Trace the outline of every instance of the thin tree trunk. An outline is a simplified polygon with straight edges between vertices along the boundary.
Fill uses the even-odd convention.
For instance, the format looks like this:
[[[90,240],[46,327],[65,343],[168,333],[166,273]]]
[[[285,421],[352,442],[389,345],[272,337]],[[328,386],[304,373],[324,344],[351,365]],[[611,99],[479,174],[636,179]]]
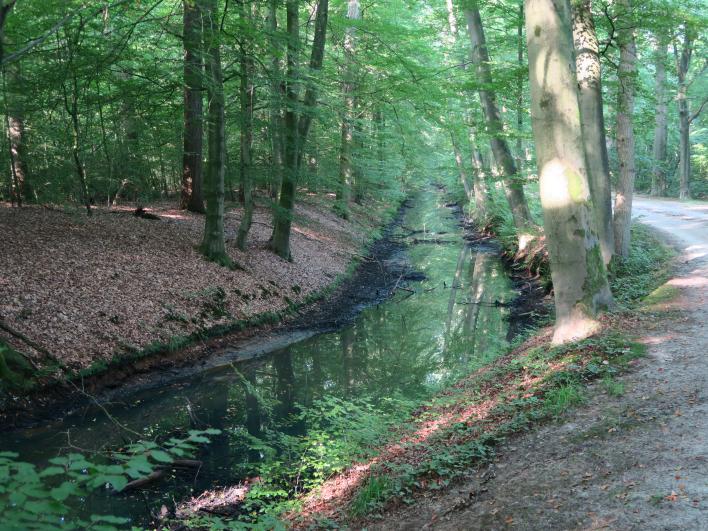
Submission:
[[[240,177],[243,193],[244,213],[239,226],[236,245],[242,251],[246,249],[246,241],[251,227],[254,207],[253,192],[252,167],[253,121],[255,90],[253,79],[254,72],[252,55],[253,49],[249,41],[251,37],[243,37],[244,41],[241,46],[241,67],[240,90],[241,120],[240,145]],[[240,15],[244,21],[251,20],[251,4],[244,6],[244,0],[238,1]]]
[[[653,147],[653,161],[651,191],[651,196],[663,196],[666,192],[666,165],[667,161],[668,115],[666,75],[667,45],[661,37],[657,37],[656,48],[654,52],[655,72],[655,96],[656,100],[655,115],[655,125]]]
[[[603,258],[606,264],[610,263],[614,249],[614,237],[612,223],[612,212],[609,163],[605,136],[601,81],[601,64],[599,54],[599,46],[591,9],[591,0],[580,0],[573,3],[573,33],[576,56],[576,69],[579,91],[579,101],[589,183]]]
[[[65,84],[62,84],[63,95],[66,111],[70,115],[72,127],[72,154],[79,183],[81,196],[81,200],[84,205],[89,216],[92,214],[91,205],[87,183],[86,172],[80,154],[80,129],[78,111],[78,83],[75,73],[72,73],[72,84],[71,103],[69,103],[69,98]]]
[[[15,183],[16,198],[19,206],[25,200],[30,200],[31,196],[27,158],[25,147],[25,134],[24,111],[22,99],[24,93],[19,70],[21,64],[17,62],[6,67],[9,88],[5,86],[5,96],[7,112],[7,123],[13,179]]]
[[[519,178],[517,167],[508,144],[503,135],[503,125],[496,102],[496,98],[492,88],[492,79],[489,56],[479,9],[475,0],[464,11],[471,43],[471,60],[476,65],[477,77],[480,84],[479,95],[490,136],[491,147],[496,161],[501,170],[505,194],[511,210],[519,239],[519,249],[522,251],[529,239],[528,234],[533,225],[524,192],[523,185]]]
[[[618,38],[620,53],[620,61],[618,71],[618,95],[616,139],[619,168],[619,176],[616,188],[614,210],[614,226],[615,254],[622,258],[629,256],[632,203],[635,175],[635,146],[633,126],[634,98],[636,70],[636,50],[634,34],[630,14],[630,0],[619,0],[617,5],[619,10]]]
[[[271,60],[270,85],[271,92],[270,97],[270,116],[269,133],[271,145],[271,161],[272,169],[270,188],[271,197],[277,201],[283,167],[283,132],[284,126],[282,114],[282,104],[284,93],[284,87],[280,71],[280,59],[278,53],[280,45],[277,35],[278,26],[277,21],[277,11],[280,0],[269,0],[268,22],[269,38],[273,56]]]
[[[462,154],[460,148],[453,131],[450,131],[450,135],[453,147],[455,160],[464,190],[469,202],[474,201],[474,191],[470,185],[468,176],[465,168]]]
[[[488,215],[488,209],[487,205],[488,199],[488,191],[486,177],[486,171],[483,158],[477,143],[474,127],[470,126],[468,129],[468,135],[470,147],[470,151],[473,173],[473,189],[475,209],[475,218],[478,223],[485,223]]]
[[[283,172],[279,202],[275,212],[271,246],[275,253],[287,260],[291,260],[290,237],[296,189],[304,148],[312,118],[311,114],[317,99],[317,88],[313,79],[322,66],[324,56],[328,11],[328,0],[319,0],[315,24],[315,33],[310,60],[308,82],[303,102],[299,103],[295,84],[298,80],[297,71],[297,61],[299,46],[299,0],[287,0],[287,25],[288,37],[287,58],[287,85],[286,89],[287,105],[285,120],[285,167]],[[303,107],[302,115],[298,118],[296,108]]]
[[[600,308],[611,303],[611,295],[595,225],[587,173],[574,62],[570,4],[568,0],[526,0],[525,4],[531,98],[531,118],[535,141],[540,179],[540,192],[544,218],[544,227],[553,283],[556,312],[556,322],[553,340],[555,344],[586,337],[598,330],[596,315]]]
[[[225,127],[223,83],[220,54],[220,34],[217,7],[217,0],[200,0],[202,6],[204,47],[206,54],[206,79],[208,102],[208,162],[205,182],[206,202],[206,216],[204,234],[200,250],[207,259],[227,267],[234,267],[233,262],[226,252],[224,233],[224,210],[225,146]]]
[[[350,197],[353,184],[353,170],[352,155],[353,149],[355,97],[354,92],[355,74],[354,70],[356,29],[354,26],[348,26],[345,32],[344,45],[344,58],[342,91],[343,97],[343,111],[342,111],[339,178],[339,185],[337,191],[337,213],[347,220]],[[361,16],[359,0],[348,0],[347,20],[358,20]]]
[[[203,107],[202,34],[202,17],[200,5],[200,0],[183,0],[184,92],[184,122],[183,145],[182,182],[180,208],[201,213],[205,212],[202,189],[203,169]]]
[[[679,199],[686,199],[690,197],[689,183],[691,171],[690,125],[691,121],[689,114],[687,76],[693,49],[694,35],[691,27],[685,22],[684,27],[684,41],[680,53],[674,40],[674,52],[676,59],[677,72],[679,84],[678,88],[677,99],[679,114],[680,137],[679,158]]]
[[[522,139],[524,108],[524,98],[523,87],[524,77],[523,73],[524,61],[524,38],[523,34],[524,20],[524,9],[523,0],[519,0],[519,7],[517,25],[517,60],[519,71],[517,82],[517,128],[516,151],[516,160],[517,170],[522,177],[524,173],[524,157]]]
[[[385,130],[385,125],[383,113],[378,106],[374,112],[373,118],[376,134],[377,168],[377,172],[379,183],[383,183],[385,176],[385,140],[384,136]]]

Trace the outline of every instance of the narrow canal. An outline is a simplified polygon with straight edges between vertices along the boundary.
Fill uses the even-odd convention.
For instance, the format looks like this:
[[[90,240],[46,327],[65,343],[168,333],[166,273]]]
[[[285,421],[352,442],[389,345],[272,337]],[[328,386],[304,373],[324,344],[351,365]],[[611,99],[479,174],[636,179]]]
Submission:
[[[469,245],[463,238],[459,217],[446,203],[443,191],[427,190],[418,194],[393,235],[407,244],[404,258],[422,281],[402,281],[388,301],[363,310],[354,322],[339,330],[311,337],[253,360],[230,364],[162,387],[141,392],[106,406],[106,411],[91,406],[47,426],[0,434],[1,449],[19,452],[19,459],[43,465],[55,455],[71,452],[88,453],[123,447],[136,436],[118,426],[125,426],[148,441],[185,433],[190,429],[213,427],[223,431],[196,456],[203,462],[201,469],[178,472],[147,489],[126,494],[102,494],[90,497],[77,509],[77,514],[109,514],[129,517],[137,524],[146,524],[156,512],[204,490],[224,487],[254,476],[262,477],[264,487],[253,507],[268,500],[285,499],[311,486],[356,454],[355,446],[375,443],[390,423],[404,418],[422,401],[457,378],[494,359],[507,346],[509,303],[515,296],[496,249],[488,245]]]

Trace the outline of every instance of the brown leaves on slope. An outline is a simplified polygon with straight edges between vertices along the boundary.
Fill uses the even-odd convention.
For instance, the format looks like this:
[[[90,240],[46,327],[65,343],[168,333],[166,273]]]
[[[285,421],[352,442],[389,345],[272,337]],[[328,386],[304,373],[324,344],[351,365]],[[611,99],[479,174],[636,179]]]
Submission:
[[[292,243],[294,263],[283,261],[267,250],[271,220],[270,209],[257,207],[246,253],[239,252],[234,246],[241,210],[228,210],[225,223],[228,252],[246,271],[230,271],[202,259],[195,249],[201,240],[204,218],[163,204],[149,210],[161,218],[158,222],[131,216],[132,208],[95,210],[90,218],[81,213],[33,207],[15,209],[0,204],[0,320],[47,349],[69,367],[82,368],[97,360],[108,358],[125,347],[140,348],[148,344],[234,320],[248,318],[263,312],[280,310],[325,287],[345,269],[363,236],[362,227],[340,219],[331,212],[331,198],[309,197],[296,210]],[[4,334],[2,338],[20,350],[32,351],[16,338]]]

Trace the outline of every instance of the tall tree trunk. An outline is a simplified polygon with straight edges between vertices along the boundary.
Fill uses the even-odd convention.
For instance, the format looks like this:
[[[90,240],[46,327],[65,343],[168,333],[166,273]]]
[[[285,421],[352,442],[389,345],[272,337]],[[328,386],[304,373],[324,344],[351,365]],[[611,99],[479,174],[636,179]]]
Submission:
[[[487,175],[482,154],[479,148],[474,127],[469,125],[468,130],[468,135],[473,174],[473,189],[475,209],[474,218],[479,223],[485,223],[488,215],[488,209],[487,205],[488,201]]]
[[[217,0],[200,0],[203,16],[203,31],[206,67],[206,82],[208,102],[208,162],[205,181],[206,209],[205,228],[200,250],[207,259],[227,267],[234,267],[233,261],[226,253],[224,231],[224,183],[226,158],[224,101],[223,82],[220,53],[220,33],[217,6]]]
[[[653,147],[653,161],[651,191],[651,196],[663,196],[666,192],[666,170],[668,125],[666,74],[667,43],[658,35],[654,52],[655,74],[655,96],[656,100],[655,113],[655,125]]]
[[[328,13],[328,0],[319,0],[315,24],[315,32],[310,59],[308,81],[303,102],[299,102],[295,85],[298,81],[297,63],[300,44],[299,39],[299,0],[287,0],[287,30],[288,34],[287,57],[287,79],[286,92],[287,106],[285,120],[285,165],[282,177],[280,196],[278,206],[275,211],[273,232],[271,240],[271,246],[274,252],[286,260],[291,260],[290,237],[296,189],[304,146],[309,130],[312,117],[311,113],[315,106],[317,98],[317,90],[314,78],[322,66],[324,55]],[[304,109],[298,120],[297,109],[300,105]]]
[[[684,23],[684,41],[680,53],[674,40],[674,52],[676,59],[678,82],[677,100],[679,113],[680,135],[679,162],[679,199],[688,199],[690,195],[689,183],[691,171],[690,125],[691,121],[688,100],[688,89],[687,76],[690,64],[695,36],[690,24]]]
[[[180,208],[201,213],[205,212],[202,189],[203,161],[203,94],[202,49],[202,15],[200,9],[200,0],[183,0],[184,91],[184,121],[182,179]]]
[[[23,99],[23,88],[21,82],[19,68],[19,61],[6,67],[5,72],[7,76],[7,86],[3,86],[5,94],[7,127],[10,152],[10,161],[14,192],[13,197],[18,206],[22,205],[23,200],[31,198],[27,160],[25,149],[25,135]]]
[[[526,29],[530,70],[531,115],[540,179],[540,192],[544,218],[544,227],[553,283],[556,312],[556,322],[553,343],[561,343],[585,337],[595,332],[598,326],[596,316],[600,308],[611,303],[611,295],[593,216],[593,210],[587,174],[574,62],[570,4],[568,0],[525,0]]]
[[[519,238],[519,249],[523,250],[528,240],[528,234],[533,225],[524,192],[523,186],[515,162],[508,144],[503,135],[503,125],[496,102],[495,94],[492,88],[493,81],[489,64],[490,62],[482,23],[477,1],[473,1],[464,11],[471,43],[471,60],[476,65],[477,80],[480,84],[479,95],[486,122],[490,135],[490,140],[495,159],[502,172],[502,178],[506,197],[510,207]]]
[[[241,112],[240,151],[240,177],[243,193],[244,214],[239,226],[236,245],[242,251],[246,249],[246,241],[251,227],[254,207],[253,192],[252,164],[253,124],[254,101],[255,97],[253,58],[253,48],[249,37],[243,37],[240,54],[241,54],[240,100]],[[238,0],[240,15],[244,21],[252,21],[251,4],[245,6],[243,0]]]
[[[618,69],[618,95],[616,139],[619,168],[619,176],[616,188],[614,210],[614,226],[615,254],[625,259],[629,254],[632,202],[635,174],[635,146],[633,126],[634,98],[636,79],[636,50],[633,25],[631,19],[631,7],[630,0],[619,0],[616,7],[620,10],[618,20],[618,38],[620,53],[620,61]]]
[[[283,168],[283,134],[284,126],[282,114],[282,105],[284,93],[284,85],[281,78],[279,53],[280,43],[277,34],[278,27],[277,18],[277,11],[280,0],[269,0],[268,20],[269,44],[272,51],[270,79],[270,111],[269,134],[271,146],[271,172],[270,194],[272,198],[277,200]]]
[[[71,83],[72,81],[71,102],[65,84],[62,85],[65,108],[71,119],[72,131],[72,154],[79,183],[81,200],[86,209],[88,216],[92,215],[91,204],[88,188],[85,167],[81,158],[80,151],[80,128],[78,108],[78,81],[75,73],[72,73]]]
[[[580,0],[573,3],[573,34],[576,57],[576,72],[579,90],[579,101],[589,183],[603,258],[606,265],[610,263],[614,249],[614,237],[612,223],[612,205],[609,164],[605,133],[601,81],[601,66],[599,54],[599,46],[591,9],[592,0]]]
[[[383,113],[378,106],[374,112],[373,118],[376,134],[376,144],[377,172],[379,183],[383,184],[385,177],[385,123]]]
[[[461,182],[464,188],[468,201],[471,202],[474,200],[474,193],[472,188],[470,185],[466,170],[464,164],[462,153],[453,131],[450,131],[450,135],[453,147],[455,160],[460,177]]]
[[[523,71],[524,65],[524,38],[523,34],[524,20],[524,7],[523,0],[519,0],[519,7],[517,23],[517,61],[519,72],[517,79],[517,110],[517,119],[516,162],[517,170],[522,177],[524,173],[524,158],[522,138],[524,107],[524,93],[523,88],[524,76]]]
[[[352,156],[354,140],[354,124],[355,96],[354,92],[355,74],[354,70],[356,29],[354,26],[348,26],[345,31],[344,46],[344,58],[342,91],[343,95],[343,104],[341,130],[339,185],[337,192],[337,211],[344,219],[348,218],[348,211],[353,183],[353,167]],[[361,16],[359,0],[348,0],[347,20],[358,20]]]

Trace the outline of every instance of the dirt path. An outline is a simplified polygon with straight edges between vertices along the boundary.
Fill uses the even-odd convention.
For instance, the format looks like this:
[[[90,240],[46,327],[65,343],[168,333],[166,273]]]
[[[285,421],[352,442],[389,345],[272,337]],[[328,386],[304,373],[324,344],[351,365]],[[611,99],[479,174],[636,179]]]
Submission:
[[[511,440],[501,447],[494,464],[471,470],[467,480],[444,493],[419,500],[416,505],[386,515],[374,528],[383,529],[653,529],[708,530],[708,309],[708,205],[638,198],[635,204],[635,215],[644,223],[659,229],[680,252],[677,269],[666,291],[675,293],[673,298],[648,309],[642,322],[641,340],[648,346],[647,357],[638,363],[635,370],[621,379],[626,392],[620,397],[609,396],[599,384],[588,393],[589,401],[557,422]]]

